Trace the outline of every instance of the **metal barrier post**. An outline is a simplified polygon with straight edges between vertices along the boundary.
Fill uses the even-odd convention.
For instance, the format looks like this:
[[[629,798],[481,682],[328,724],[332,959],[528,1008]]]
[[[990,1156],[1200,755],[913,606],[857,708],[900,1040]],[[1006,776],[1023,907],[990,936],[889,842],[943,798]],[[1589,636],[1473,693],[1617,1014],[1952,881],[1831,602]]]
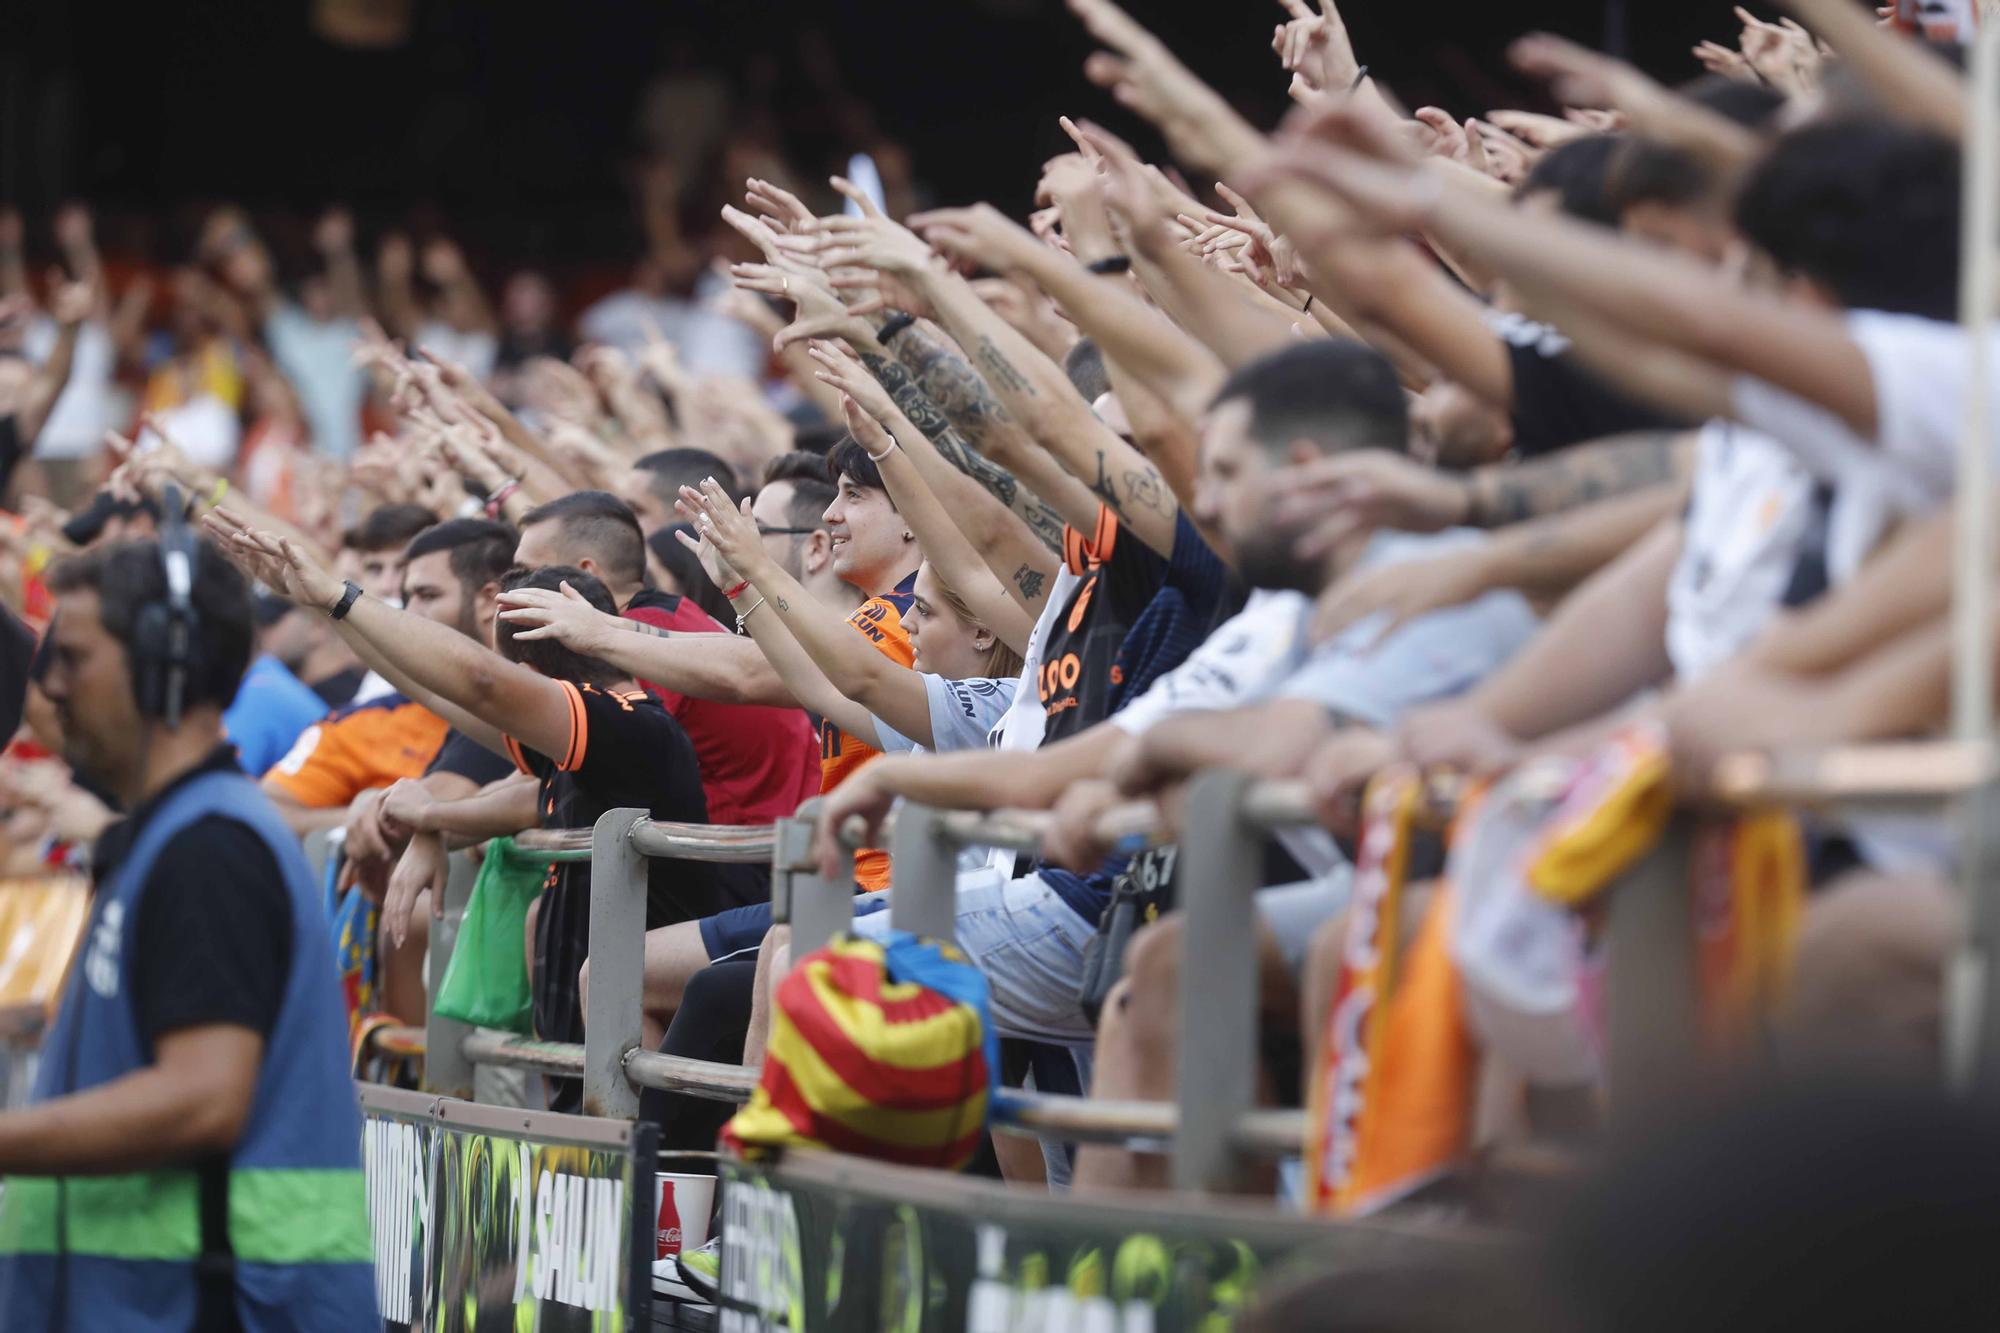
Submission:
[[[1251,1106],[1256,1077],[1257,979],[1254,894],[1259,882],[1261,835],[1242,815],[1243,797],[1254,780],[1240,770],[1210,769],[1195,776],[1189,790],[1180,852],[1182,936],[1178,1094],[1181,1115],[1171,1161],[1171,1182],[1177,1190],[1227,1191],[1239,1182],[1242,1160],[1232,1141],[1237,1122]]]
[[[955,940],[956,849],[941,834],[938,811],[906,801],[897,811],[892,841],[892,890],[890,898],[891,925],[896,929],[946,941]]]
[[[1692,818],[1677,813],[1657,845],[1613,884],[1608,900],[1607,938],[1609,961],[1607,976],[1608,1083],[1614,1121],[1629,1124],[1639,1115],[1670,1109],[1693,1088],[1698,1054],[1698,1004],[1694,949],[1694,913],[1690,885]]]
[[[584,1114],[629,1119],[638,1114],[639,1094],[625,1075],[625,1055],[641,1044],[647,870],[646,859],[631,842],[632,827],[648,819],[648,812],[634,807],[606,811],[593,828],[589,914],[589,952],[591,980],[585,1015]]]
[[[801,804],[795,817],[777,822],[773,883],[773,920],[791,925],[791,956],[796,958],[825,946],[834,935],[851,926],[853,907],[852,853],[842,848],[842,873],[831,883],[812,870],[800,868],[809,864],[818,817],[819,798]]]
[[[432,922],[428,952],[426,1018],[423,1090],[442,1096],[468,1100],[474,1099],[475,1068],[462,1049],[465,1038],[474,1031],[469,1025],[440,1016],[431,1005],[441,988],[454,949],[464,910],[469,900],[476,874],[470,856],[457,852],[450,857],[439,918]]]

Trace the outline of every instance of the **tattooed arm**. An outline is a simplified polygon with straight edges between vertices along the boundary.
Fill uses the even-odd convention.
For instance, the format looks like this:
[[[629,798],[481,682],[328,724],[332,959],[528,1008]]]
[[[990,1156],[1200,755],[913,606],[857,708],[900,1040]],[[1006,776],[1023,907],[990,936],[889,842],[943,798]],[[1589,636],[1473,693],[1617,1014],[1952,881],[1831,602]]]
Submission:
[[[1037,541],[1049,550],[1060,550],[1066,515],[1043,500],[1037,490],[1021,484],[1012,471],[975,449],[921,385],[916,374],[882,349],[863,345],[856,348],[865,367],[888,392],[896,406],[947,463],[975,481],[1026,525]],[[893,340],[899,344],[920,336],[920,327],[911,326]]]
[[[818,378],[834,390],[851,433],[877,462],[890,497],[939,578],[960,597],[976,619],[1017,652],[1023,653],[1058,563],[1050,551],[977,483],[952,468],[859,363],[823,348],[813,348]]]
[[[1009,413],[1073,477],[1085,483],[1096,498],[1111,506],[1134,537],[1164,556],[1172,552],[1179,504],[1158,469],[1133,446],[1103,424],[1071,385],[1063,371],[983,303],[964,279],[933,265],[916,276],[946,330],[969,353],[973,366]],[[1069,498],[1052,500],[1070,524],[1086,530],[1095,521],[1095,500],[1084,511],[1072,491]]]
[[[1489,465],[1466,474],[1467,504],[1465,523],[1490,529],[1530,520],[1610,497],[1687,479],[1692,474],[1697,433],[1681,431],[1646,431],[1614,436],[1572,447],[1526,463]]]

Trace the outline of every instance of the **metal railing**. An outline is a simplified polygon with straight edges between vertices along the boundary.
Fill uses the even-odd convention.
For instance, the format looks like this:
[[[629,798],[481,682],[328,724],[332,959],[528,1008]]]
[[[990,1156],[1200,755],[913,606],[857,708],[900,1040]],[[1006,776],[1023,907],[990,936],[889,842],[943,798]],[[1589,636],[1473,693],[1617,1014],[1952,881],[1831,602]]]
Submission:
[[[1065,1142],[1168,1144],[1174,1187],[1198,1192],[1237,1188],[1256,1159],[1298,1152],[1306,1129],[1303,1111],[1255,1108],[1256,994],[1255,894],[1261,888],[1262,842],[1272,832],[1317,822],[1301,785],[1211,769],[1193,779],[1180,832],[1182,942],[1184,975],[1201,981],[1181,988],[1176,1102],[1114,1102],[1009,1090],[995,1104],[995,1128]],[[773,921],[790,924],[794,958],[812,951],[852,923],[852,873],[822,880],[810,856],[817,802],[773,826],[754,828],[658,824],[636,810],[609,811],[592,830],[524,833],[516,846],[556,860],[588,851],[593,868],[589,943],[592,973],[583,1044],[551,1042],[465,1027],[432,1013],[424,1037],[427,1090],[470,1099],[474,1065],[502,1066],[582,1079],[586,1114],[634,1117],[642,1087],[740,1103],[757,1085],[759,1069],[669,1056],[643,1049],[640,1020],[648,857],[771,863]],[[1605,894],[1609,969],[1607,1078],[1613,1110],[1665,1101],[1698,1078],[1696,965],[1689,921],[1688,835],[1695,815],[1683,812],[1668,833]],[[2000,787],[2000,756],[1989,746],[1951,742],[1737,757],[1724,765],[1708,801],[1725,808],[1804,804],[1833,814],[1940,808]],[[891,923],[936,939],[953,937],[957,853],[970,846],[1037,852],[1049,817],[1037,811],[947,812],[905,803],[893,820]],[[1158,816],[1149,804],[1107,811],[1097,830],[1105,840],[1134,848],[1157,836]],[[441,979],[469,888],[469,876],[453,876],[432,954],[433,983]],[[390,1050],[416,1047],[414,1029],[388,1029],[377,1040]]]

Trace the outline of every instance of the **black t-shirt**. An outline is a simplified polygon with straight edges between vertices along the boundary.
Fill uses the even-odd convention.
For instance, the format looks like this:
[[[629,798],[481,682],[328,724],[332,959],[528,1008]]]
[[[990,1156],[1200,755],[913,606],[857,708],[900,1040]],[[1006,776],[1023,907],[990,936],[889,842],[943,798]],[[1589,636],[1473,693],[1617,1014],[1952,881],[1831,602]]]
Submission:
[[[215,814],[188,825],[158,852],[145,885],[133,931],[131,1004],[147,1060],[160,1036],[194,1027],[222,1024],[250,1028],[268,1041],[281,1009],[289,974],[293,924],[291,906],[275,856],[246,823]],[[226,743],[99,838],[92,877],[101,886],[131,852],[139,832],[167,795],[198,774],[239,771],[233,747]],[[194,1326],[198,1333],[234,1333],[242,1327],[232,1301],[201,1301]],[[228,1157],[222,1153],[194,1163],[204,1200],[227,1198]]]
[[[506,777],[517,771],[512,761],[507,757],[493,752],[454,728],[448,734],[425,771],[425,777],[435,773],[447,773],[463,777],[482,787]]]
[[[332,709],[344,708],[353,701],[366,675],[365,670],[358,666],[341,671],[310,684],[310,688]]]
[[[1691,424],[1629,397],[1578,363],[1566,339],[1550,327],[1525,320],[1508,319],[1499,328],[1512,365],[1514,450],[1521,458],[1533,457],[1575,444],[1631,431],[1684,428]]]
[[[521,769],[540,779],[539,807],[544,828],[589,828],[608,810],[624,807],[646,808],[657,821],[707,823],[707,808],[696,757],[685,732],[657,700],[642,691],[618,694],[562,681],[571,705],[571,733],[565,754],[552,758],[508,740],[509,753]],[[552,865],[536,924],[535,1026],[544,1040],[581,1041],[582,1019],[578,1001],[577,972],[588,955],[590,874],[588,861]],[[653,857],[648,862],[647,929],[703,917],[756,899],[754,880],[741,867]]]
[[[291,909],[277,862],[268,846],[245,823],[215,814],[196,821],[170,840],[157,855],[138,909],[132,965],[133,1013],[147,1047],[166,1032],[209,1024],[230,1024],[249,1028],[268,1038],[276,1022],[288,974],[292,926]],[[92,878],[101,885],[127,858],[143,825],[169,793],[198,774],[239,771],[231,747],[224,746],[103,835],[96,850]]]
[[[1113,510],[1101,506],[1096,530],[1088,536],[1074,528],[1065,529],[1064,560],[1070,571],[1084,576],[1055,622],[1044,647],[1036,684],[1047,718],[1043,744],[1052,744],[1102,721],[1111,712],[1111,696],[1120,682],[1114,676],[1118,651],[1129,629],[1161,588],[1168,573],[1168,561],[1136,538],[1123,533]]]

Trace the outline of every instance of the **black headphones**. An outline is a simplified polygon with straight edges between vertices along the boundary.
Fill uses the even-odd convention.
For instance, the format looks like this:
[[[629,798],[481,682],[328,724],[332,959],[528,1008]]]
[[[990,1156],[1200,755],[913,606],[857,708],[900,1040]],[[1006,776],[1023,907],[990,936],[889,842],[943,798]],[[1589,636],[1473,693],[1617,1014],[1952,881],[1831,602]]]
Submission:
[[[169,482],[163,494],[158,542],[166,590],[164,600],[150,602],[138,611],[130,651],[130,662],[137,705],[142,717],[162,720],[170,727],[178,726],[190,677],[200,668],[200,621],[191,596],[198,549],[197,537],[185,521],[185,503],[178,487]]]

